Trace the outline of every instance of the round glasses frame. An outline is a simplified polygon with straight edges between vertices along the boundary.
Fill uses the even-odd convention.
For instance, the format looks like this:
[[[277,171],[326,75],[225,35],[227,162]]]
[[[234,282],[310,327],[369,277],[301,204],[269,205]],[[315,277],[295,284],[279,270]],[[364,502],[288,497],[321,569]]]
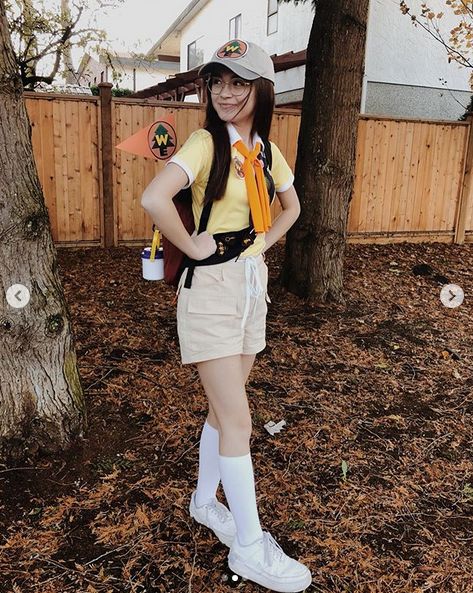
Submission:
[[[207,78],[206,84],[211,94],[216,96],[220,94],[225,85],[229,85],[231,93],[235,96],[242,96],[247,91],[251,88],[252,82],[244,80],[240,78],[234,78],[228,82],[224,82],[221,78],[214,76]]]

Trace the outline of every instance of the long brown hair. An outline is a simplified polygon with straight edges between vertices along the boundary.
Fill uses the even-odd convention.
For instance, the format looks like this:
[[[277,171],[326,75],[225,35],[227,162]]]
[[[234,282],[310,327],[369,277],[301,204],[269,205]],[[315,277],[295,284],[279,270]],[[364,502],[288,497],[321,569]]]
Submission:
[[[231,159],[231,151],[229,135],[225,122],[221,120],[213,106],[210,92],[206,84],[206,95],[207,99],[206,116],[204,127],[213,136],[214,156],[205,195],[204,204],[214,200],[220,200],[224,194],[230,169]],[[251,138],[255,132],[264,140],[268,140],[274,108],[274,86],[272,82],[261,77],[251,82],[255,90],[255,109],[251,133]],[[223,71],[230,71],[224,67],[218,67],[211,72],[217,74]]]

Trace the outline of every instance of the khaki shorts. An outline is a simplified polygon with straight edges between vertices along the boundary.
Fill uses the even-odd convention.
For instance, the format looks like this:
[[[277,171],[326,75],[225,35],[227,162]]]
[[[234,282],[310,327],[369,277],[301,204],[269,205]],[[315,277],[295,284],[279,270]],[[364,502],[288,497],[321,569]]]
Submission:
[[[270,302],[267,292],[268,268],[261,254],[213,265],[195,267],[190,290],[184,287],[187,267],[183,272],[178,285],[177,322],[182,364],[187,364],[239,354],[255,354],[265,348],[267,301]]]

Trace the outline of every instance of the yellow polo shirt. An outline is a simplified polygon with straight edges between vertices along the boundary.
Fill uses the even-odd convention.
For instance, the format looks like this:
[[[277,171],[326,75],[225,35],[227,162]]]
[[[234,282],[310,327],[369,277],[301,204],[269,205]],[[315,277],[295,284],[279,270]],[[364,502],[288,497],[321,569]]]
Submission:
[[[210,234],[240,230],[248,226],[250,210],[244,178],[238,175],[235,157],[242,163],[244,159],[233,145],[240,137],[237,131],[231,124],[227,124],[230,136],[231,148],[231,162],[228,180],[223,198],[214,201],[206,230]],[[197,229],[203,208],[203,201],[213,159],[213,141],[210,132],[203,129],[199,129],[192,133],[184,144],[167,163],[173,162],[181,167],[187,174],[189,181],[187,187],[192,186],[192,206],[195,224]],[[274,181],[276,192],[284,192],[292,186],[294,179],[292,171],[277,146],[271,142],[272,154],[272,166],[270,171]],[[265,233],[258,233],[253,244],[241,253],[241,257],[260,254],[264,250],[265,242]],[[254,142],[258,141],[262,142],[260,138],[256,135]]]

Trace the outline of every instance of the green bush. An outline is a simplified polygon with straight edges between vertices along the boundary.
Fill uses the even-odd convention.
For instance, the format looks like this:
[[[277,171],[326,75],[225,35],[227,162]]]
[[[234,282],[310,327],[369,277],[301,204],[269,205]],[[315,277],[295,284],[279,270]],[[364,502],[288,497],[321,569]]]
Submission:
[[[133,94],[135,92],[130,89],[112,87],[112,96],[116,97],[120,97],[129,96]],[[98,96],[99,94],[99,89],[97,85],[91,85],[90,88],[92,94]]]

